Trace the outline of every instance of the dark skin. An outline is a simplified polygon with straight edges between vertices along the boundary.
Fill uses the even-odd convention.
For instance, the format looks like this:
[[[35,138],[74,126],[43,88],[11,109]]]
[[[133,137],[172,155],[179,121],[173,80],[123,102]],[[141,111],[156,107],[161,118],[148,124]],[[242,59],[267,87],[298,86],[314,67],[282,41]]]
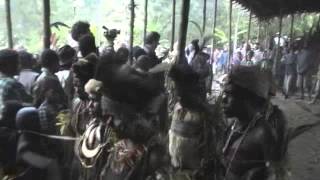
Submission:
[[[231,180],[236,179],[257,180],[262,180],[267,178],[266,167],[267,162],[273,159],[273,150],[272,148],[275,143],[275,139],[272,133],[272,130],[269,124],[264,120],[263,116],[256,121],[255,125],[250,124],[257,114],[257,112],[262,112],[265,107],[262,103],[264,101],[257,103],[253,97],[254,95],[250,93],[243,92],[243,89],[230,83],[224,88],[223,106],[224,112],[227,118],[236,117],[238,120],[234,127],[233,134],[230,129],[228,135],[230,137],[230,141],[226,142],[224,156],[224,165],[226,169],[226,179]]]

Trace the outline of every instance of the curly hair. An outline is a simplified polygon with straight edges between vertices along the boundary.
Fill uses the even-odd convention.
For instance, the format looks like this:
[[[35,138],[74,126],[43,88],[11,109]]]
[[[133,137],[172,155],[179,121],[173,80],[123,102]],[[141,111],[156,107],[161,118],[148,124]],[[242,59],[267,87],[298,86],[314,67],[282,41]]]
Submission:
[[[79,39],[82,35],[90,33],[90,24],[87,22],[81,21],[76,22],[72,27],[71,30],[71,34],[72,38],[76,41],[79,41]]]

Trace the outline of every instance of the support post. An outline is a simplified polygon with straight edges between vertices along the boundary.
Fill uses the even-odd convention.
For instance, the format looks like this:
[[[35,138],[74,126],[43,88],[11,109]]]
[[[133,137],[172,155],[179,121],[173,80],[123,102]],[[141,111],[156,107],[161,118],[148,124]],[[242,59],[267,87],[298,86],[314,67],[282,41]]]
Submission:
[[[213,34],[212,45],[212,49],[215,44],[215,37],[216,27],[217,13],[217,0],[214,0],[214,16],[213,21],[214,19],[213,24]]]
[[[135,4],[134,0],[131,0],[130,7],[130,15],[131,13],[130,18],[130,48],[129,52],[130,52],[129,54],[130,64],[133,64],[133,54],[132,49],[133,49],[134,33],[134,27],[135,11]]]
[[[179,34],[178,51],[179,52],[178,63],[188,63],[183,61],[185,61],[185,56],[184,51],[186,44],[187,31],[188,27],[189,14],[190,4],[190,0],[183,0],[182,3],[181,17]]]
[[[206,18],[207,4],[207,0],[203,0],[203,19],[202,24],[203,22],[202,27],[203,36],[205,34],[206,26]]]
[[[260,43],[261,29],[261,22],[259,18],[258,20],[258,36],[257,34],[258,43]]]
[[[252,11],[250,11],[248,26],[247,39],[247,43],[249,43],[250,39],[251,29],[252,15]]]
[[[11,11],[11,7],[10,0],[5,0],[6,19],[7,29],[8,44],[8,48],[13,48],[13,43],[12,30],[12,26]]]
[[[176,20],[175,22],[176,12],[176,0],[172,0],[172,20],[171,24],[172,22],[171,35],[171,39],[170,50],[172,51],[174,47],[175,39],[175,24]]]
[[[148,16],[148,0],[145,0],[145,2],[144,6],[145,4],[144,9],[144,26],[143,37],[144,43],[145,45],[145,41],[147,32]]]
[[[291,22],[290,35],[290,46],[292,44],[293,40],[293,35],[294,21],[294,14],[291,14]]]
[[[280,12],[279,23],[279,34],[277,47],[276,54],[273,64],[273,75],[276,76],[277,74],[277,66],[279,57],[281,52],[280,51],[280,41],[282,34],[282,22],[283,18],[282,11]]]
[[[231,61],[233,53],[232,46],[232,0],[229,0],[229,51],[228,64],[227,68],[228,66],[228,72],[231,68]]]
[[[43,0],[43,22],[44,38],[43,45],[45,49],[50,48],[51,29],[50,28],[50,0]]]

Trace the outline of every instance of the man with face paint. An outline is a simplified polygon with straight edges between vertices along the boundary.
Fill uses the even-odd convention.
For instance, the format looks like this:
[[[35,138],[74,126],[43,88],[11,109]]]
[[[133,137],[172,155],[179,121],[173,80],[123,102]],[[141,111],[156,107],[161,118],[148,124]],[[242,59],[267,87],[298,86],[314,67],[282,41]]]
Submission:
[[[277,107],[272,105],[269,100],[270,95],[273,91],[272,77],[270,73],[262,70],[255,66],[249,67],[240,66],[233,69],[229,74],[227,82],[224,87],[223,104],[223,108],[226,118],[232,118],[236,119],[231,124],[227,132],[227,138],[224,144],[223,151],[224,155],[223,159],[223,163],[226,170],[225,175],[227,180],[245,179],[246,180],[262,180],[267,179],[269,175],[268,170],[270,170],[270,164],[281,159],[283,153],[280,147],[282,143],[285,125],[283,113]]]

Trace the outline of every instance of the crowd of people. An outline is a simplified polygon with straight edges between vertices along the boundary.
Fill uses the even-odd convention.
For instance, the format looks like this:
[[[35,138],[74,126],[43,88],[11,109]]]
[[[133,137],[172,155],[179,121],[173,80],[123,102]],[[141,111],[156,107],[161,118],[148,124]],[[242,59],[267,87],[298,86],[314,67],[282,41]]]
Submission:
[[[240,179],[253,180],[267,179],[280,171],[273,166],[284,160],[287,146],[285,117],[277,106],[272,105],[270,100],[276,93],[271,71],[257,65],[265,56],[258,44],[255,49],[246,51],[244,60],[241,51],[236,52],[232,61],[232,68],[227,72],[228,49],[224,49],[219,53],[213,53],[214,57],[204,52],[196,39],[185,49],[185,58],[179,60],[176,48],[163,57],[158,57],[155,52],[161,38],[158,32],[151,32],[146,36],[144,47],[136,46],[131,50],[126,47],[114,48],[113,44],[117,31],[105,33],[108,42],[106,47],[97,48],[89,23],[80,21],[73,25],[70,36],[79,43],[77,47],[65,45],[56,50],[45,49],[38,59],[26,51],[7,49],[0,50],[0,177],[4,179],[25,180],[145,180],[223,179],[232,180]],[[213,103],[207,100],[207,94],[211,94],[212,70],[212,63],[216,64],[219,70],[227,73],[222,92]],[[291,50],[284,58],[283,63],[290,64],[293,55]],[[133,53],[133,61],[129,57],[129,53]],[[288,75],[285,85],[291,80]],[[300,78],[305,78],[303,73]]]
[[[306,91],[311,105],[312,104],[316,103],[319,98],[319,75],[320,71],[319,60],[319,56],[317,52],[317,47],[311,47],[302,39],[295,40],[290,43],[282,38],[283,43],[280,43],[278,56],[276,50],[277,37],[271,40],[270,48],[266,49],[259,43],[252,44],[243,42],[240,47],[237,48],[228,62],[229,54],[228,48],[220,49],[218,48],[213,52],[212,59],[215,74],[225,74],[230,68],[241,65],[242,66],[259,66],[271,69],[273,68],[273,62],[277,59],[277,65],[275,72],[278,85],[286,99],[295,95],[299,95],[298,99],[305,99],[305,93]]]

